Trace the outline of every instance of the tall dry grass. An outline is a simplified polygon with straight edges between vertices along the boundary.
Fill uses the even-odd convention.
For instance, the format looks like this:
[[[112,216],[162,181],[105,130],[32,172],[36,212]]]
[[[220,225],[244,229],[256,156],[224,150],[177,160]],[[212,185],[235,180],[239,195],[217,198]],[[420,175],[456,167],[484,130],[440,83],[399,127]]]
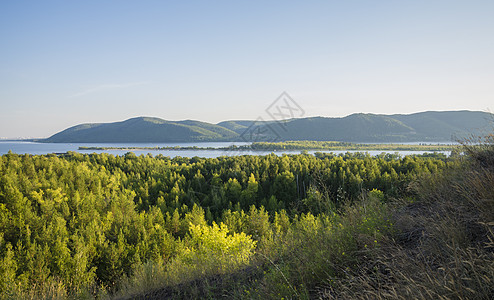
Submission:
[[[347,276],[331,281],[319,293],[319,298],[332,299],[494,299],[494,137],[491,135],[479,140],[471,140],[464,143],[465,160],[461,166],[434,178],[421,178],[413,188],[416,192],[416,202],[402,206],[394,212],[395,233],[382,243],[382,247],[374,249],[375,258],[359,265],[348,272]]]

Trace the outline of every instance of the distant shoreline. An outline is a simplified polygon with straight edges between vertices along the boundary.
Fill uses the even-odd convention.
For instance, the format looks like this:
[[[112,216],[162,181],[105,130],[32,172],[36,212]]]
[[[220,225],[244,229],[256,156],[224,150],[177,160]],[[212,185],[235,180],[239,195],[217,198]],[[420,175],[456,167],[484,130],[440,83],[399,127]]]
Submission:
[[[459,146],[452,144],[420,144],[416,145],[391,143],[375,144],[368,144],[344,142],[299,141],[288,141],[286,142],[275,142],[271,143],[263,142],[255,142],[251,144],[238,146],[234,145],[226,147],[209,147],[187,146],[145,147],[112,147],[104,146],[100,147],[94,146],[89,147],[85,146],[78,147],[78,150],[114,150],[133,151],[146,150],[163,151],[178,150],[209,151],[213,150],[220,151],[284,151],[288,150],[311,151],[319,150],[324,151],[338,151],[345,150],[354,151],[358,150],[365,151],[434,151],[451,151]]]
[[[0,139],[0,142],[42,142],[40,141],[44,139],[36,138],[22,139],[8,138],[2,139],[4,138]]]

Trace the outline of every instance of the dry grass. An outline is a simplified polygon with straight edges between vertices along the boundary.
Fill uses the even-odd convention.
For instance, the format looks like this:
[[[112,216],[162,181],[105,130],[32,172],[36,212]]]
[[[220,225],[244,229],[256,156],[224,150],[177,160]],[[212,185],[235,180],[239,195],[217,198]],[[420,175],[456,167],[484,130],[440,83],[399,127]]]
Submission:
[[[324,288],[320,290],[319,297],[326,299],[494,299],[494,140],[491,135],[488,143],[473,143],[464,148],[469,155],[470,161],[460,168],[445,174],[439,178],[423,178],[415,188],[417,192],[417,202],[404,206],[395,212],[394,219],[396,234],[382,242],[382,247],[373,250],[376,258],[362,264],[348,272],[347,277],[333,280]]]

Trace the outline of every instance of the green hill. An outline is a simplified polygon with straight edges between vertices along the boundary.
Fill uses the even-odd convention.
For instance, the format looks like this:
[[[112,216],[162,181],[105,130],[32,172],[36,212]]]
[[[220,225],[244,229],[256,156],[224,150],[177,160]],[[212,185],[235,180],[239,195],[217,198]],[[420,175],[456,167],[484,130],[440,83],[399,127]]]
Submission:
[[[392,115],[391,117],[402,122],[407,125],[415,129],[416,133],[416,139],[425,141],[429,140],[436,141],[447,139],[449,140],[468,136],[473,133],[482,134],[493,130],[494,115],[489,113],[474,111],[445,111],[437,112],[431,111],[407,115]]]
[[[46,139],[45,142],[83,142],[88,143],[111,142],[117,143],[130,142],[183,142],[206,141],[216,141],[234,139],[238,134],[225,128],[216,125],[194,121],[183,121],[177,122],[167,121],[157,118],[139,117],[130,119],[125,121],[112,123],[86,124],[79,125],[69,128]]]
[[[274,138],[281,140],[308,140],[331,141],[364,142],[416,142],[420,141],[443,142],[451,142],[458,138],[467,137],[472,134],[478,135],[487,132],[493,128],[494,115],[490,113],[470,111],[453,111],[435,112],[431,111],[406,115],[388,115],[366,114],[359,113],[340,118],[313,117],[309,118],[293,119],[285,121],[282,126],[266,126],[259,131],[271,133],[265,139]]]
[[[44,140],[44,142],[129,143],[190,142],[213,141],[271,141],[304,140],[327,141],[364,142],[416,142],[420,141],[447,142],[473,134],[482,134],[493,128],[494,115],[490,113],[474,111],[449,111],[435,112],[431,111],[405,115],[401,114],[391,115],[367,114],[359,113],[340,118],[312,117],[286,120],[282,122],[267,121],[231,120],[213,124],[194,120],[174,121],[167,121],[159,118],[139,117],[120,122],[108,123],[83,124],[72,127],[58,133]],[[248,131],[254,129],[263,134],[260,140],[254,140]]]
[[[217,125],[231,130],[239,134],[241,134],[254,122],[251,120],[237,120],[235,121],[224,121],[217,124]]]
[[[233,130],[217,125],[199,121],[191,120],[187,120],[183,121],[177,121],[176,123],[188,126],[190,126],[201,132],[205,135],[207,136],[211,135],[211,132],[217,134],[222,135],[220,136],[224,139],[231,139],[236,137],[239,135]]]
[[[284,126],[271,126],[279,135],[282,140],[308,140],[331,141],[381,141],[394,139],[403,137],[413,132],[413,128],[407,126],[401,122],[389,117],[385,116],[365,114],[354,114],[343,118],[329,118],[319,117],[290,120],[286,122]]]

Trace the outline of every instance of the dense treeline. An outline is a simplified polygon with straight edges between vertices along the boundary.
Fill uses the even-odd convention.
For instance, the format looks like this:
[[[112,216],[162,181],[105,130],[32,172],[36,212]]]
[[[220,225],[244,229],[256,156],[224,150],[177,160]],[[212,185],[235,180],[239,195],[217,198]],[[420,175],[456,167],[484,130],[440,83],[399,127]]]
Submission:
[[[372,150],[383,151],[450,151],[459,147],[453,145],[439,144],[435,145],[429,144],[399,144],[383,143],[379,144],[343,142],[329,141],[285,141],[283,142],[257,142],[247,145],[237,147],[238,150],[246,149],[247,150],[270,151],[283,150],[326,150],[330,151],[345,150],[351,150],[368,151]]]
[[[170,282],[178,282],[187,274],[224,273],[248,264],[254,252],[267,252],[267,245],[283,232],[295,236],[301,233],[287,228],[302,228],[309,231],[329,227],[320,224],[336,224],[334,218],[323,214],[345,202],[358,200],[363,195],[370,195],[381,202],[390,197],[407,195],[407,186],[420,174],[435,174],[457,162],[440,155],[398,157],[387,153],[374,158],[362,153],[339,155],[328,154],[279,156],[274,155],[207,158],[170,158],[162,156],[137,156],[131,153],[122,156],[70,153],[63,155],[30,156],[9,153],[0,158],[0,293],[7,298],[26,293],[98,294],[100,288],[114,292],[124,279],[138,274],[151,261],[156,266],[170,266],[166,271]],[[193,269],[202,264],[202,269]]]
[[[269,151],[292,150],[324,150],[329,151],[348,150],[369,151],[373,150],[382,151],[458,151],[459,146],[443,144],[432,145],[430,144],[391,144],[387,143],[377,144],[370,144],[330,141],[286,141],[284,142],[255,142],[245,145],[232,145],[225,147],[204,147],[192,146],[140,147],[111,147],[105,146],[101,147],[93,146],[80,146],[78,150],[126,150],[130,151],[137,150],[194,150],[198,151],[205,150],[243,151]]]

